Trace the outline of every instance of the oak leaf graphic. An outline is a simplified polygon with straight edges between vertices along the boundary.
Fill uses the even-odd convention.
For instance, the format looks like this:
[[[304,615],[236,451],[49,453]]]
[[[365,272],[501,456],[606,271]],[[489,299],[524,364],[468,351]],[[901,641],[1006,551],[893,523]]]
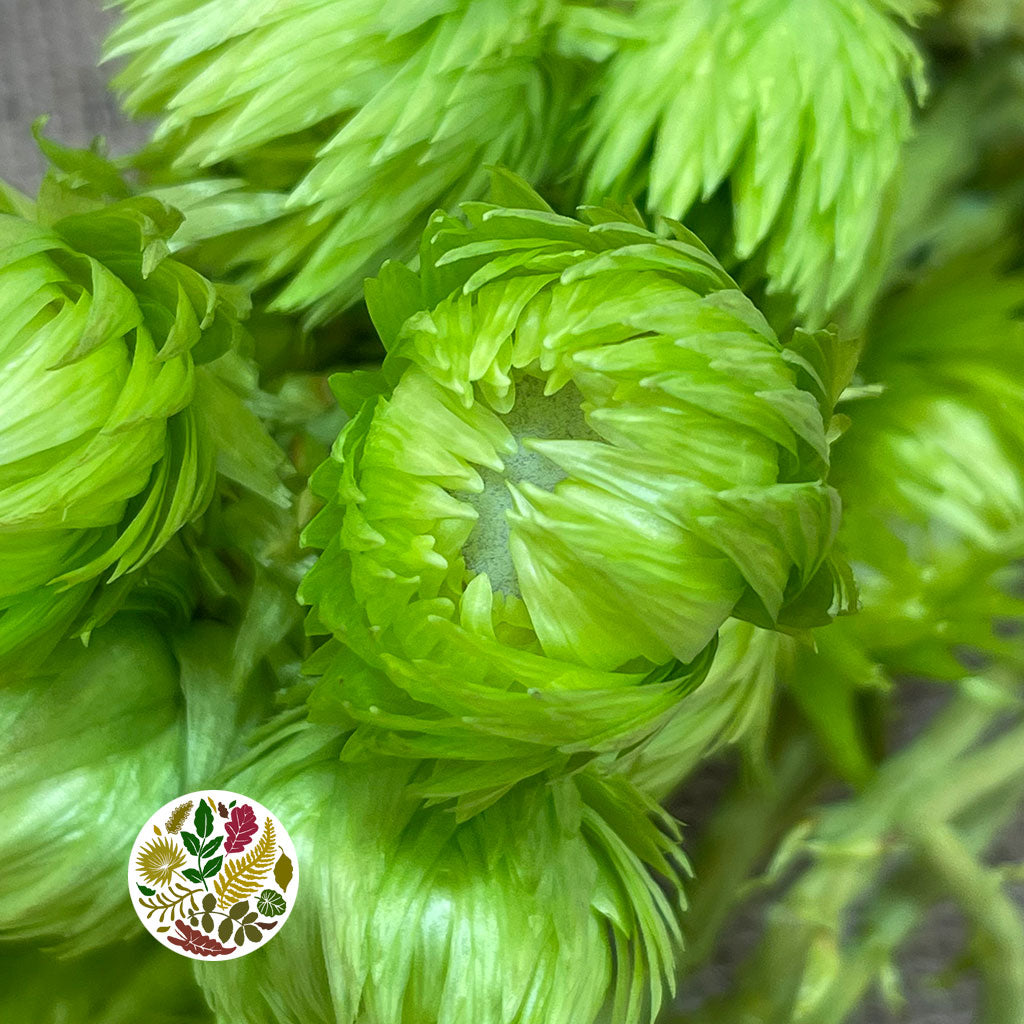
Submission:
[[[167,942],[182,947],[186,952],[193,953],[204,957],[224,955],[234,952],[237,947],[226,947],[216,940],[206,935],[200,930],[191,928],[180,919],[174,922],[180,936],[167,936]]]
[[[248,846],[259,827],[253,808],[247,803],[232,809],[230,813],[230,820],[224,825],[227,838],[224,847],[225,853],[239,853]]]

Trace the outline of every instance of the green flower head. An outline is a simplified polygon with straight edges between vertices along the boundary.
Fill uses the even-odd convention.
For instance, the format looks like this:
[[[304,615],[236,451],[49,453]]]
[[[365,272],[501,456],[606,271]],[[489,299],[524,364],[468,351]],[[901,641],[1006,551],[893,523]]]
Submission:
[[[881,394],[865,396],[850,406],[852,426],[836,449],[836,478],[848,505],[842,538],[856,565],[864,597],[864,612],[846,624],[869,650],[896,670],[960,677],[964,668],[953,655],[957,644],[1007,655],[1018,645],[992,629],[997,619],[1020,619],[1024,606],[1013,594],[1011,563],[1024,555],[1024,400],[1019,371],[1024,361],[1024,326],[1019,317],[1024,298],[1024,274],[1006,271],[1007,251],[998,248],[956,256],[890,296],[877,310],[861,367],[866,380],[884,382]]]
[[[0,905],[0,937],[59,943],[62,952],[79,952],[123,938],[134,917],[125,892],[125,871],[132,843],[151,812],[181,792],[184,727],[177,666],[170,648],[154,625],[139,617],[122,614],[94,633],[88,648],[73,639],[59,646],[36,676],[0,687],[0,731],[3,735],[4,757],[0,770],[0,860],[4,865],[4,897]]]
[[[560,4],[545,0],[345,0],[157,0],[116,0],[123,16],[107,43],[107,56],[131,58],[114,83],[130,113],[161,118],[153,145],[142,160],[152,184],[189,213],[180,241],[201,242],[200,257],[220,272],[237,271],[247,285],[277,287],[273,308],[304,312],[318,322],[361,298],[362,281],[388,257],[409,257],[432,210],[485,194],[487,162],[504,161],[532,178],[544,175],[561,140],[562,109],[575,94],[570,66],[547,53],[552,22]]]
[[[802,314],[818,319],[851,291],[877,248],[903,143],[911,133],[912,85],[923,94],[922,59],[898,17],[910,18],[925,5],[909,0],[637,0],[597,89],[584,154],[590,163],[587,193],[598,198],[611,194],[644,195],[651,211],[682,218],[697,202],[707,202],[721,189],[731,209],[731,245],[738,259],[755,258],[768,277],[769,289],[793,295]]]
[[[335,732],[302,724],[283,746],[263,752],[230,785],[273,807],[287,827],[299,853],[302,887],[287,925],[274,939],[271,953],[195,967],[197,977],[218,1019],[226,1024],[509,1024],[635,1024],[655,1018],[671,979],[678,946],[679,876],[682,866],[676,827],[661,810],[622,780],[604,779],[586,770],[550,783],[525,783],[467,822],[459,823],[447,808],[425,808],[409,786],[419,767],[393,761],[366,766],[339,763]]]
[[[27,1024],[144,1024],[204,1024],[212,1018],[193,979],[190,962],[184,957],[170,957],[146,935],[129,945],[123,944],[76,958],[61,958],[29,948],[7,947],[0,959],[0,1019]]]
[[[88,604],[102,584],[108,616],[174,534],[202,513],[213,496],[217,469],[246,485],[264,487],[275,500],[283,498],[274,472],[281,455],[243,402],[241,391],[254,382],[240,356],[239,300],[167,254],[166,241],[181,217],[153,199],[98,200],[74,194],[51,175],[36,207],[7,190],[0,197],[0,673],[35,662],[68,631],[87,632],[95,622]],[[61,151],[44,142],[61,160],[104,166],[96,155]],[[227,438],[242,454],[228,454]]]
[[[677,226],[675,239],[657,238],[629,210],[584,209],[581,220],[558,216],[510,176],[497,186],[513,208],[484,204],[466,206],[469,224],[438,214],[425,235],[418,272],[390,264],[366,289],[388,355],[381,373],[338,375],[332,385],[351,418],[313,482],[328,505],[306,532],[307,543],[324,550],[300,592],[314,608],[309,629],[334,635],[309,666],[323,677],[312,700],[316,716],[360,726],[348,752],[363,744],[395,754],[491,762],[481,778],[449,780],[454,788],[538,771],[567,754],[620,749],[648,733],[705,674],[720,626],[733,614],[764,626],[821,624],[834,608],[837,572],[827,556],[840,514],[835,493],[822,482],[829,460],[823,419],[830,415],[832,339],[801,336],[787,349],[699,241]]]

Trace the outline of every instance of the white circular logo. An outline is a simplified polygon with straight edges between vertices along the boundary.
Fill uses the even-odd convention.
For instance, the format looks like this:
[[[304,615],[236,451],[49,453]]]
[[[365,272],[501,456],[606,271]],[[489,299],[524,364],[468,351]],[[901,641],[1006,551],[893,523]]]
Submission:
[[[158,810],[140,831],[132,849],[129,866],[129,887],[135,911],[150,934],[177,953],[198,960],[231,959],[243,956],[265,945],[281,930],[290,914],[298,888],[298,860],[291,840],[279,819],[259,802],[230,791],[205,790],[181,796]]]

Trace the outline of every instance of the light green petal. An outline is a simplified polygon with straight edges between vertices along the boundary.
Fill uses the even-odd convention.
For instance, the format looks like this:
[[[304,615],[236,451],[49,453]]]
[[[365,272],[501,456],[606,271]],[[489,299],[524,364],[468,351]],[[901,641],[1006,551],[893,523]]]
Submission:
[[[358,728],[346,756],[388,753],[404,758],[434,757],[462,764],[440,772],[432,790],[459,796],[462,810],[493,798],[520,777],[582,755],[619,751],[652,733],[705,677],[718,629],[734,614],[766,627],[821,625],[838,609],[841,578],[829,554],[840,516],[837,496],[822,479],[829,463],[825,427],[850,362],[831,335],[799,335],[785,348],[700,242],[681,230],[677,239],[656,238],[627,212],[592,208],[579,220],[556,215],[507,172],[496,179],[520,208],[471,203],[463,221],[438,213],[422,242],[418,309],[413,277],[389,267],[368,289],[391,348],[378,378],[337,378],[336,389],[354,413],[313,484],[327,503],[304,537],[323,551],[299,593],[314,608],[315,628],[337,638],[309,667],[320,677],[310,708],[317,721]]]

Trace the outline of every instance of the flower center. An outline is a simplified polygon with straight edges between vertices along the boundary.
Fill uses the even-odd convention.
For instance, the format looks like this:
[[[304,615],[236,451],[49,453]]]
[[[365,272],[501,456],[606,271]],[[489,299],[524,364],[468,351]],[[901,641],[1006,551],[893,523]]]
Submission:
[[[554,439],[602,441],[587,423],[582,408],[584,399],[577,386],[571,380],[553,395],[544,396],[544,381],[524,374],[515,380],[516,398],[512,409],[501,418],[516,442],[516,452],[504,457],[502,473],[480,466],[476,467],[485,485],[481,493],[458,492],[457,496],[475,509],[479,517],[463,548],[467,568],[474,574],[486,572],[493,590],[521,597],[509,546],[509,527],[507,514],[513,505],[509,486],[526,482],[547,491],[553,491],[556,484],[566,476],[562,469],[541,454],[525,446],[526,441]]]

